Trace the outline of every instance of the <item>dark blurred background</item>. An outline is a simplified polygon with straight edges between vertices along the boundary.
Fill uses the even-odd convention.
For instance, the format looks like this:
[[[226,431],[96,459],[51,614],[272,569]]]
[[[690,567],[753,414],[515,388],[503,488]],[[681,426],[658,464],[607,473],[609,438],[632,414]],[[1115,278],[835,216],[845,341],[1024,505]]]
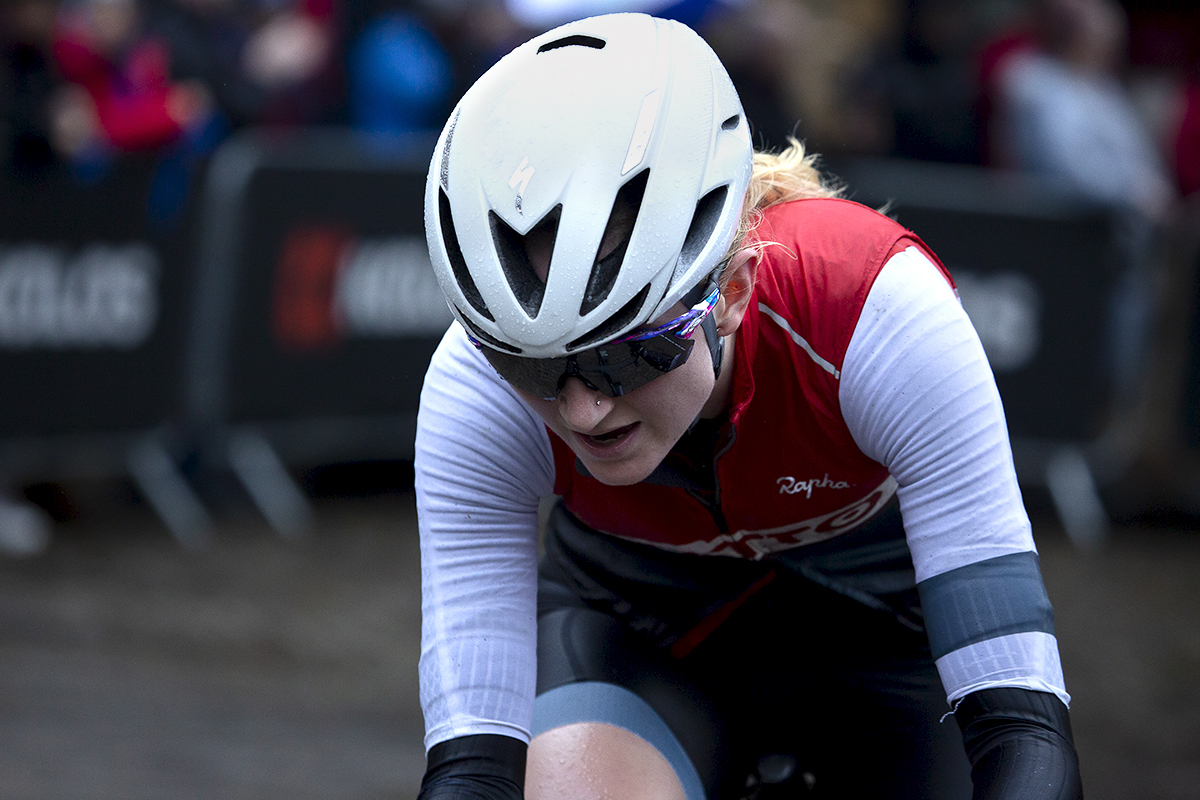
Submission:
[[[687,22],[710,41],[738,85],[760,149],[802,139],[854,199],[885,210],[924,238],[949,266],[997,376],[1059,629],[1089,797],[1200,797],[1200,220],[1200,7],[1163,0],[696,0],[614,3],[583,0],[0,0],[0,797],[413,797],[424,761],[415,685],[420,599],[411,460],[416,406],[425,364],[450,319],[423,248],[422,186],[434,138],[460,94],[504,52],[542,30],[589,13],[637,9]]]

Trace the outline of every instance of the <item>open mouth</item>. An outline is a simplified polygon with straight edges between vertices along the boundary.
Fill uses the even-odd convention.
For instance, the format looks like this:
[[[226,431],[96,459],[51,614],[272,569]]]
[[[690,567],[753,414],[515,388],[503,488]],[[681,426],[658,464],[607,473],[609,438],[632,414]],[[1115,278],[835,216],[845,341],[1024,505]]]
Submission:
[[[635,422],[600,435],[589,435],[587,438],[596,443],[607,444],[618,441],[633,431],[633,429],[639,424]]]

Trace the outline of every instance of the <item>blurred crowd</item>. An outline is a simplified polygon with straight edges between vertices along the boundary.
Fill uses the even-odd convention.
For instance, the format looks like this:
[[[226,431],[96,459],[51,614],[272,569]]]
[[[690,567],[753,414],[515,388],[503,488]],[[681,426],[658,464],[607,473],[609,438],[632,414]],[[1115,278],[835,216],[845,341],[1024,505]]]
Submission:
[[[685,21],[705,35],[726,63],[741,91],[760,146],[778,146],[794,135],[822,153],[881,155],[935,161],[1017,167],[1047,172],[1155,221],[1163,218],[1177,198],[1200,191],[1200,8],[1159,0],[872,0],[352,0],[0,0],[0,159],[8,174],[27,178],[66,168],[83,180],[100,180],[112,163],[130,153],[153,153],[182,173],[240,126],[348,125],[381,136],[439,128],[459,94],[500,55],[528,36],[573,18],[611,10],[640,10]]]

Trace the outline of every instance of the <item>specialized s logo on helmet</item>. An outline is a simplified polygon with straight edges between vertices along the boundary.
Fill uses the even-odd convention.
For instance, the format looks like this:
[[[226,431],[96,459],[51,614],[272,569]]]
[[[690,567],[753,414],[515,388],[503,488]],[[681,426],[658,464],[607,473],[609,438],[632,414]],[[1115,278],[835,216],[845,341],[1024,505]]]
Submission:
[[[517,190],[515,198],[515,208],[520,214],[522,211],[522,202],[523,196],[535,171],[534,167],[528,165],[528,157],[524,157],[516,169],[508,182],[509,187]]]

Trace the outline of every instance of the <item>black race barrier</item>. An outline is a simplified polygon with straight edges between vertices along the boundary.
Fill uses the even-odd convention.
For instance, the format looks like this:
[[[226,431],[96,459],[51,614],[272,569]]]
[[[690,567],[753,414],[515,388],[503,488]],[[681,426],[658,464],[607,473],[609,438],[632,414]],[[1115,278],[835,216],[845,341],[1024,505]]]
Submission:
[[[168,231],[155,226],[149,202],[156,169],[155,161],[130,159],[116,162],[101,179],[88,183],[66,172],[34,180],[0,176],[0,387],[0,478],[9,492],[30,483],[131,475],[146,489],[142,477],[179,490],[173,471],[164,482],[154,477],[165,456],[165,441],[183,406],[183,355],[193,274],[183,251],[183,229]],[[188,534],[205,528],[205,512],[186,494],[165,509],[175,530]]]
[[[244,131],[218,148],[207,168],[190,237],[150,235],[145,222],[148,173],[88,186],[63,178],[37,184],[0,182],[0,476],[11,485],[75,474],[131,474],[176,536],[187,545],[202,542],[209,516],[180,470],[180,450],[199,452],[198,462],[232,470],[270,523],[284,534],[305,528],[310,509],[291,471],[335,463],[411,458],[418,400],[426,365],[450,318],[429,263],[423,232],[424,179],[434,141],[427,137],[382,141],[343,130],[320,129],[288,132]],[[1047,487],[1069,532],[1082,543],[1098,541],[1108,522],[1096,488],[1122,464],[1119,405],[1110,379],[1111,301],[1125,265],[1112,213],[1032,178],[965,167],[879,160],[849,160],[829,165],[859,201],[882,207],[919,234],[946,261],[988,352],[1006,408],[1021,481]]]
[[[1184,445],[1193,453],[1200,457],[1200,240],[1200,210],[1193,210],[1193,245],[1186,254],[1183,267],[1189,280],[1183,284],[1186,324],[1186,340],[1181,417]]]
[[[1169,335],[1164,347],[1167,354],[1166,363],[1173,370],[1161,409],[1165,424],[1164,443],[1172,456],[1161,471],[1160,483],[1178,484],[1178,489],[1171,494],[1179,499],[1172,503],[1194,519],[1200,518],[1200,195],[1194,195],[1184,200],[1172,233],[1167,289],[1168,321],[1165,327]]]
[[[289,471],[333,463],[412,458],[418,398],[428,360],[451,319],[431,268],[424,237],[423,206],[425,176],[434,142],[432,138],[381,140],[339,129],[311,129],[284,134],[249,130],[229,140],[213,155],[204,189],[197,247],[200,274],[187,377],[186,418],[201,434],[210,461],[228,464],[268,519],[283,533],[303,528],[308,518],[306,502]]]
[[[958,285],[960,297],[985,346],[1004,404],[1019,478],[1024,484],[1046,487],[1067,530],[1080,545],[1096,544],[1103,536],[1109,523],[1098,490],[1105,480],[1118,474],[1127,456],[1113,369],[1112,301],[1128,262],[1120,243],[1120,221],[1114,213],[1052,183],[1027,175],[979,168],[881,159],[862,159],[833,163],[830,169],[845,182],[853,199],[881,209],[918,234],[943,260]]]

